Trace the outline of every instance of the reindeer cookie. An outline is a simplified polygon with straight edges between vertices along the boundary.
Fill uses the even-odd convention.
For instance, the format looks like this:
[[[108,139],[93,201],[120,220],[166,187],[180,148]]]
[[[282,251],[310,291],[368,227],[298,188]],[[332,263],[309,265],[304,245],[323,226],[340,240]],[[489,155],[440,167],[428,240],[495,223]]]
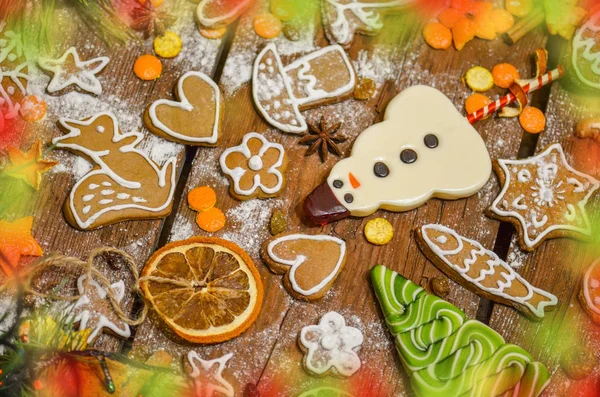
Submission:
[[[346,48],[350,46],[356,32],[368,35],[373,35],[378,33],[383,27],[383,15],[388,14],[397,13],[405,9],[412,4],[415,0],[321,0],[322,6],[322,17],[326,35],[330,42],[339,44]]]
[[[317,224],[325,224],[351,215],[361,217],[368,216],[380,208],[397,212],[408,211],[421,205],[433,197],[445,199],[457,199],[473,195],[486,184],[491,174],[491,160],[484,143],[479,134],[456,109],[451,101],[442,93],[434,88],[425,86],[413,86],[400,93],[391,101],[386,110],[384,121],[372,126],[359,135],[354,144],[351,156],[337,163],[333,168],[326,182],[314,190],[305,200],[304,209],[309,218]]]
[[[144,116],[144,122],[148,129],[156,135],[169,140],[188,145],[207,146],[215,146],[219,137],[220,125],[223,113],[221,109],[222,103],[219,87],[206,74],[199,72],[188,72],[179,79],[175,94],[179,101],[174,101],[162,99],[156,101],[149,106]]]
[[[279,274],[285,274],[284,285],[290,294],[297,299],[308,301],[320,299],[330,288],[345,265],[346,259],[346,243],[341,239],[327,235],[312,235],[289,233],[275,236],[264,243],[261,253],[262,258],[273,272]]]
[[[284,67],[274,43],[266,46],[259,54],[256,59],[253,70],[252,89],[253,99],[258,110],[269,124],[285,132],[299,134],[305,132],[308,128],[305,120],[300,111],[325,104],[334,103],[348,98],[352,95],[356,82],[355,72],[346,54],[341,46],[335,45],[326,47],[309,54]]]
[[[161,169],[147,155],[136,149],[144,135],[136,133],[124,133],[120,131],[116,117],[111,113],[106,112],[81,121],[63,118],[59,120],[59,128],[67,134],[56,138],[52,142],[58,148],[65,149],[85,158],[93,164],[92,170],[76,183],[69,195],[64,208],[65,217],[72,226],[82,230],[91,230],[104,226],[128,220],[153,219],[165,217],[171,212],[172,200],[176,184],[176,158],[170,158]]]

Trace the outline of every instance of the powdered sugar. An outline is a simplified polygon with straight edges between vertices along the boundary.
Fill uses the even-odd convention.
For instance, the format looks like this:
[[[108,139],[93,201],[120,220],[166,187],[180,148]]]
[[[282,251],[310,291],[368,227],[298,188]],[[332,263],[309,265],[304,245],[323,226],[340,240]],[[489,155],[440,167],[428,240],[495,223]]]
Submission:
[[[194,226],[186,217],[178,213],[173,223],[169,239],[170,242],[179,241],[187,239],[194,235]]]
[[[399,72],[399,64],[392,61],[397,58],[398,48],[390,46],[378,45],[371,50],[360,50],[356,59],[353,63],[356,72],[359,77],[372,79],[376,84],[379,89],[386,80],[395,79]]]

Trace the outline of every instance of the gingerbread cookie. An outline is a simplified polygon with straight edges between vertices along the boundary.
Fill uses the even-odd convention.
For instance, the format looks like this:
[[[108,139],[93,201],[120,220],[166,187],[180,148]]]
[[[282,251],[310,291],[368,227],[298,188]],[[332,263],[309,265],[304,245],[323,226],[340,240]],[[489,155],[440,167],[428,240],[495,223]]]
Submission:
[[[322,8],[322,17],[326,35],[330,42],[339,44],[346,48],[350,47],[354,36],[357,32],[368,35],[374,35],[381,31],[383,27],[383,16],[387,14],[398,13],[414,3],[414,0],[321,0]]]
[[[59,128],[67,134],[56,138],[52,141],[56,147],[71,151],[94,164],[93,169],[74,185],[65,204],[64,211],[67,221],[73,226],[82,230],[90,230],[111,224],[129,220],[154,219],[166,217],[171,211],[173,195],[176,185],[176,158],[172,157],[161,168],[144,153],[136,148],[144,136],[140,133],[124,133],[120,131],[116,117],[108,111],[81,121],[63,118],[59,119]]]
[[[260,52],[255,61],[253,72],[252,88],[254,103],[267,122],[271,125],[285,132],[299,134],[307,131],[307,124],[300,111],[313,107],[337,102],[351,97],[356,83],[356,77],[352,66],[342,47],[338,45],[326,47],[309,54],[284,67],[275,45],[271,43]]]
[[[0,96],[2,103],[0,106],[0,110],[4,119],[9,120],[14,119],[19,114],[20,104],[23,99],[27,94],[28,84],[32,77],[29,73],[29,66],[23,50],[23,43],[21,35],[13,31],[5,30],[6,26],[6,22],[2,21],[0,24],[0,33],[2,33],[0,41],[0,77]],[[4,127],[0,123],[0,133]]]
[[[600,87],[600,10],[597,10],[575,33],[571,42],[567,57],[564,63],[567,67],[567,71],[566,76],[568,81],[581,92],[593,93],[597,93]]]
[[[263,135],[253,132],[245,135],[241,144],[224,151],[220,157],[220,166],[230,181],[230,194],[240,200],[249,200],[255,198],[268,198],[280,195],[284,190],[286,181],[284,176],[287,168],[287,156],[281,144],[269,142]]]
[[[535,321],[541,319],[545,316],[545,311],[553,310],[558,302],[556,296],[540,289],[533,287],[505,262],[498,257],[494,252],[486,249],[479,243],[461,236],[451,229],[437,224],[430,224],[417,229],[416,238],[419,246],[430,260],[453,280],[475,293],[487,299],[513,307]]]
[[[304,353],[303,366],[307,373],[318,376],[324,376],[329,374],[340,377],[349,377],[356,373],[361,367],[361,361],[357,354],[364,340],[362,332],[356,328],[347,326],[344,317],[336,312],[328,312],[321,319],[318,325],[307,326],[302,329],[299,338],[299,346]]]
[[[577,123],[576,130],[576,136],[580,138],[590,138],[594,139],[600,143],[600,118],[593,118],[591,119],[586,119],[581,121]]]
[[[265,242],[261,251],[262,258],[273,272],[279,274],[285,274],[284,285],[288,292],[297,299],[311,301],[319,299],[325,295],[345,265],[346,259],[346,243],[338,238],[326,235],[312,235],[288,233],[273,237]]]
[[[579,299],[582,306],[586,312],[592,319],[596,323],[600,325],[600,259],[598,259],[589,267],[584,276],[582,287],[579,294]]]
[[[425,86],[413,86],[401,92],[388,105],[383,122],[373,125],[358,136],[354,144],[351,156],[338,162],[333,168],[326,182],[317,188],[305,199],[304,206],[305,212],[314,223],[325,224],[351,215],[362,217],[370,215],[380,208],[395,212],[408,211],[423,204],[433,197],[445,199],[458,199],[473,195],[487,183],[491,173],[491,160],[481,136],[456,109],[453,103],[442,93],[434,88]]]
[[[100,95],[102,92],[102,87],[97,76],[106,66],[110,60],[108,57],[100,57],[85,61],[80,60],[79,55],[75,47],[70,47],[59,59],[45,58],[38,58],[38,64],[42,70],[52,75],[52,78],[47,88],[48,93],[53,94],[58,94],[74,84],[79,91]]]
[[[233,354],[231,353],[226,354],[219,358],[210,360],[203,360],[194,350],[187,353],[187,362],[183,365],[189,369],[189,376],[192,381],[194,394],[192,395],[206,397],[218,396],[235,397],[235,392],[233,386],[223,377],[223,373],[229,360],[232,358]]]
[[[397,350],[416,396],[525,396],[538,397],[550,382],[550,374],[544,365],[533,360],[530,354],[518,346],[506,343],[500,334],[479,321],[466,319],[464,312],[446,301],[426,293],[424,289],[384,266],[378,265],[371,270],[371,280],[388,329],[394,337]]]
[[[223,113],[222,108],[222,100],[219,88],[210,77],[200,72],[188,72],[179,79],[175,93],[177,101],[161,99],[154,102],[148,107],[144,115],[144,122],[148,129],[155,134],[166,139],[187,145],[208,146],[215,146],[218,140]]]
[[[91,331],[87,340],[88,345],[92,344],[102,332],[106,330],[118,337],[125,339],[131,337],[131,331],[128,323],[118,316],[108,297],[108,291],[94,280],[88,279],[88,275],[83,275],[78,278],[77,282],[78,292],[80,297],[72,307],[68,311],[72,321],[79,324],[79,330],[89,329]],[[110,288],[117,304],[121,302],[125,295],[125,284],[122,280],[110,285]]]
[[[199,23],[203,28],[210,29],[217,29],[222,28],[232,23],[240,17],[252,4],[255,0],[201,0],[196,9],[196,17]]]
[[[487,212],[493,218],[512,223],[518,231],[521,248],[527,251],[534,251],[546,239],[567,237],[588,239],[591,235],[591,227],[585,208],[587,201],[600,186],[600,182],[590,176],[575,170],[567,163],[561,144],[553,144],[540,154],[523,160],[506,160],[500,159],[493,165],[503,188]]]

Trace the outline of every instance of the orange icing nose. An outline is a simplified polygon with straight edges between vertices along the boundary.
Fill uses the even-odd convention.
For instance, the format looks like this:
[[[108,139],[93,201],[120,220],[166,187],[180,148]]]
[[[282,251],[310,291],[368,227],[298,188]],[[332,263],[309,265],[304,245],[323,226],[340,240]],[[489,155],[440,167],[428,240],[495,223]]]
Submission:
[[[361,185],[359,182],[352,173],[348,173],[350,174],[348,175],[351,186],[355,189],[361,186]]]

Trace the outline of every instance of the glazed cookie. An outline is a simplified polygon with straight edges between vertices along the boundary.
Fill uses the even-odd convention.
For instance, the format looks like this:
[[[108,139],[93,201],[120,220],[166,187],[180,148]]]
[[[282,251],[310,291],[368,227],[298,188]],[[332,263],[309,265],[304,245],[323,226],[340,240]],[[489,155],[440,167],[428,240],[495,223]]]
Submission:
[[[314,223],[323,224],[350,216],[368,216],[380,208],[396,212],[407,211],[418,207],[433,197],[445,199],[458,199],[473,195],[488,182],[491,172],[491,160],[481,136],[456,109],[453,103],[442,93],[434,88],[425,86],[413,86],[401,92],[387,106],[384,121],[372,126],[360,134],[354,144],[350,157],[342,160],[335,165],[325,183],[318,187],[305,199],[304,206],[305,212]]]
[[[346,243],[338,238],[326,235],[311,235],[291,233],[287,233],[273,237],[265,242],[261,251],[261,256],[270,269],[276,274],[285,274],[284,285],[288,292],[297,299],[311,301],[319,299],[325,295],[345,265],[346,259]]]
[[[22,100],[27,94],[28,84],[32,77],[29,73],[29,64],[23,51],[23,43],[21,35],[13,31],[5,30],[6,26],[6,22],[0,20],[0,41],[5,43],[2,47],[0,54],[0,65],[2,78],[0,81],[0,98],[2,98],[2,115],[5,120],[9,120],[14,119],[18,115]]]
[[[356,81],[356,77],[352,66],[342,47],[338,45],[329,46],[308,54],[284,67],[276,48],[275,44],[271,43],[264,48],[257,57],[253,68],[252,90],[254,102],[259,111],[269,124],[285,132],[299,134],[307,132],[307,123],[299,111],[326,104],[334,103],[352,97]]]
[[[215,29],[222,28],[230,24],[236,20],[253,4],[254,0],[201,0],[196,9],[196,17],[198,22],[203,28],[210,29]]]
[[[582,306],[586,312],[592,319],[595,323],[600,325],[600,259],[598,259],[589,267],[584,276],[582,286],[579,295],[579,299]]]
[[[299,338],[299,346],[304,353],[303,364],[304,369],[311,375],[322,376],[331,375],[344,378],[349,377],[356,373],[361,368],[361,361],[357,354],[364,340],[362,332],[356,328],[347,326],[344,318],[336,312],[328,312],[321,319],[318,325],[307,326],[302,329]]]
[[[278,196],[283,192],[286,183],[285,174],[287,167],[287,156],[281,144],[269,142],[263,135],[252,132],[245,135],[241,144],[224,151],[220,157],[220,167],[230,181],[230,194],[239,200],[249,200],[255,198],[263,199]]]
[[[153,219],[166,217],[171,211],[173,194],[176,186],[176,157],[171,157],[161,168],[144,153],[138,150],[137,146],[143,138],[142,134],[121,132],[116,118],[111,112],[97,114],[90,118],[81,121],[63,118],[59,119],[59,128],[67,134],[56,138],[52,142],[57,148],[68,150],[86,159],[94,165],[91,171],[76,183],[69,195],[64,207],[65,218],[73,226],[82,230],[91,230],[104,226],[128,220]]]
[[[322,17],[326,35],[330,42],[339,44],[346,48],[350,47],[356,32],[368,35],[374,35],[381,31],[384,27],[383,20],[384,15],[388,14],[397,13],[405,9],[414,3],[414,0],[321,0],[322,8]]]
[[[70,315],[72,323],[78,323],[80,330],[90,329],[90,333],[87,342],[90,346],[104,330],[125,340],[131,336],[131,331],[128,323],[118,316],[108,296],[108,290],[92,279],[87,279],[88,275],[81,275],[77,281],[78,292],[80,297],[76,302],[66,313]],[[125,297],[125,284],[122,280],[109,286],[118,305]]]
[[[371,280],[388,329],[394,337],[397,350],[416,396],[425,397],[470,396],[539,396],[549,383],[551,375],[543,364],[533,361],[531,355],[518,346],[506,343],[500,334],[481,322],[467,319],[461,310],[440,298],[427,294],[424,289],[383,266],[377,265],[371,271]]]
[[[188,375],[191,379],[195,396],[211,397],[216,396],[235,397],[235,391],[232,385],[223,376],[223,372],[226,368],[228,362],[234,354],[230,353],[226,354],[219,358],[210,360],[204,360],[194,351],[189,351],[187,355],[187,362],[184,363],[184,367],[188,369]],[[216,366],[216,370],[212,368]]]
[[[571,238],[588,239],[591,235],[591,227],[585,207],[588,200],[600,185],[593,177],[577,171],[568,165],[561,144],[553,144],[540,154],[523,160],[506,160],[500,159],[495,162],[494,167],[502,186],[502,190],[489,209],[488,214],[493,218],[512,223],[518,231],[521,249],[532,252],[547,239],[567,237]]]
[[[416,238],[420,248],[433,263],[452,279],[466,288],[483,297],[515,308],[533,320],[541,320],[545,315],[545,311],[553,310],[558,302],[556,296],[532,286],[505,262],[500,259],[494,252],[486,249],[479,243],[461,236],[451,229],[437,224],[430,224],[416,229]]]
[[[162,99],[154,102],[148,107],[144,115],[144,123],[150,131],[163,138],[187,145],[204,146],[215,146],[218,140],[223,115],[221,94],[219,88],[210,77],[200,72],[188,72],[179,79],[175,92],[176,101]]]
[[[102,87],[97,77],[98,74],[104,70],[110,59],[107,57],[100,57],[85,61],[81,60],[75,47],[71,47],[59,59],[45,58],[41,58],[37,61],[41,69],[53,76],[47,88],[48,93],[53,94],[59,94],[65,92],[64,90],[73,85],[80,91],[100,95],[102,92]]]
[[[575,33],[569,47],[564,63],[567,67],[566,80],[575,88],[580,92],[592,93],[598,93],[600,89],[600,39],[598,33],[600,30],[600,10],[596,10],[581,26]]]

